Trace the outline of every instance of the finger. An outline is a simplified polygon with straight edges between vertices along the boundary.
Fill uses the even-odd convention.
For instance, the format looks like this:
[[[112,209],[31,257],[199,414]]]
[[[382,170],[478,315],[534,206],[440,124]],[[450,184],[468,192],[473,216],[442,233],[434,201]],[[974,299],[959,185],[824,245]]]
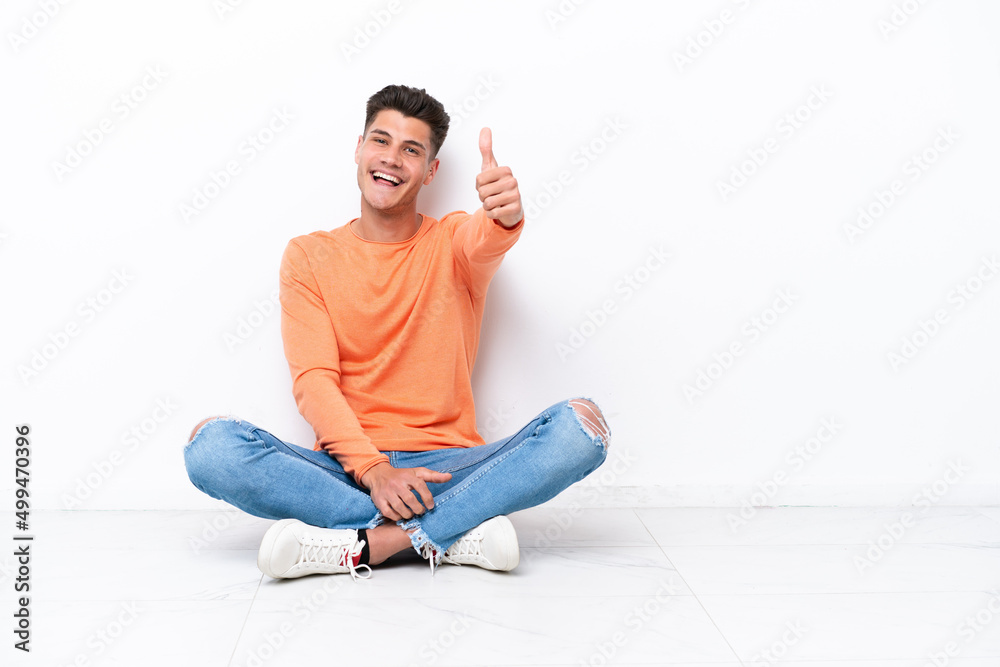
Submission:
[[[490,207],[495,208],[506,205],[515,203],[520,201],[519,192],[506,190],[496,193],[492,193],[484,189],[480,194],[480,198],[485,207],[488,198]]]
[[[425,507],[428,510],[433,509],[434,505],[433,497],[429,489],[422,479],[418,477],[417,481],[413,487],[413,493],[417,495],[422,503],[420,510],[421,514],[423,512]]]
[[[479,139],[479,145],[483,160],[481,172],[499,166],[494,156],[492,148],[492,136],[490,128],[484,127],[481,131]]]
[[[510,206],[491,210],[487,213],[491,220],[497,220],[505,223],[508,227],[512,226],[524,218],[523,213],[519,207]]]
[[[377,507],[384,517],[392,521],[399,521],[402,517],[387,503],[380,503],[376,505]],[[379,505],[383,505],[380,508]]]
[[[420,499],[416,494],[415,490],[409,488],[398,497],[395,507],[405,519],[409,519],[416,515],[420,515],[425,512],[425,508],[421,503]]]
[[[522,210],[519,203],[514,203],[510,204],[494,206],[489,208],[484,205],[484,213],[492,220],[502,220],[511,223],[521,219],[522,215]]]
[[[482,172],[476,179],[476,187],[481,196],[488,196],[517,188],[517,182],[508,167],[493,169],[488,175]]]
[[[426,482],[437,483],[441,483],[446,482],[452,478],[452,474],[450,473],[439,472],[423,467],[415,469],[415,473],[418,478]]]
[[[412,518],[413,513],[407,505],[405,499],[395,496],[390,502],[391,505],[398,518],[393,520],[408,519]]]

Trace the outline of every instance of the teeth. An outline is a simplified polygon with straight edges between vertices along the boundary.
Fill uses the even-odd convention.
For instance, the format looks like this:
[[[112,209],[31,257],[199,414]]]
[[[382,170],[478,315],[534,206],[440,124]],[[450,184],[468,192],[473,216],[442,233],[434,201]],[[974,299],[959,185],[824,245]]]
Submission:
[[[387,180],[396,184],[400,184],[401,180],[398,178],[388,174],[378,171],[373,172],[373,176]]]

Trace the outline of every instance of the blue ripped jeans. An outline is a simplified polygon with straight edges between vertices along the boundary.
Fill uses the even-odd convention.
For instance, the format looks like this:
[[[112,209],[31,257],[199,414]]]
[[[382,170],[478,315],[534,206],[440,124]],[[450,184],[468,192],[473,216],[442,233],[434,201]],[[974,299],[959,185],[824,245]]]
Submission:
[[[451,448],[420,452],[387,451],[392,466],[402,468],[424,467],[453,475],[448,482],[427,485],[434,498],[434,508],[411,519],[395,522],[410,534],[411,541],[418,554],[427,542],[436,550],[439,562],[445,550],[467,531],[488,519],[542,504],[595,470],[605,461],[610,432],[605,422],[571,399],[549,406],[513,436],[489,444],[468,448]],[[386,521],[372,501],[367,490],[356,483],[330,454],[286,443],[248,421],[232,417],[220,417],[204,423],[184,449],[185,463],[190,480],[199,490],[253,515],[270,519],[295,518],[314,526],[342,529],[372,528]]]

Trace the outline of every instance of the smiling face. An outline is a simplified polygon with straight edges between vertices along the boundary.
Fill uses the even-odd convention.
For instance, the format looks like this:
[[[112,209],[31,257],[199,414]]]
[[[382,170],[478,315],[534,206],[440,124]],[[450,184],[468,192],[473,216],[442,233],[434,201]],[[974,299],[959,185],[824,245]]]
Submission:
[[[433,180],[439,161],[431,157],[430,126],[417,118],[407,117],[394,109],[385,109],[377,114],[358,143],[355,157],[358,168],[358,181],[363,200],[363,217],[365,205],[373,212],[390,215],[411,216],[415,213],[417,195],[421,187],[428,184]]]

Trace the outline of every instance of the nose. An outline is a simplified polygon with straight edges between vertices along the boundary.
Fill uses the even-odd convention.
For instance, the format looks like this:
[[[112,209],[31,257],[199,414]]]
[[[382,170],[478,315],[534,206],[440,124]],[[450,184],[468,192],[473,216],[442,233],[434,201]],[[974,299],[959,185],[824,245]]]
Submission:
[[[399,166],[402,162],[401,157],[398,150],[394,148],[388,148],[380,154],[380,159],[383,164]]]

